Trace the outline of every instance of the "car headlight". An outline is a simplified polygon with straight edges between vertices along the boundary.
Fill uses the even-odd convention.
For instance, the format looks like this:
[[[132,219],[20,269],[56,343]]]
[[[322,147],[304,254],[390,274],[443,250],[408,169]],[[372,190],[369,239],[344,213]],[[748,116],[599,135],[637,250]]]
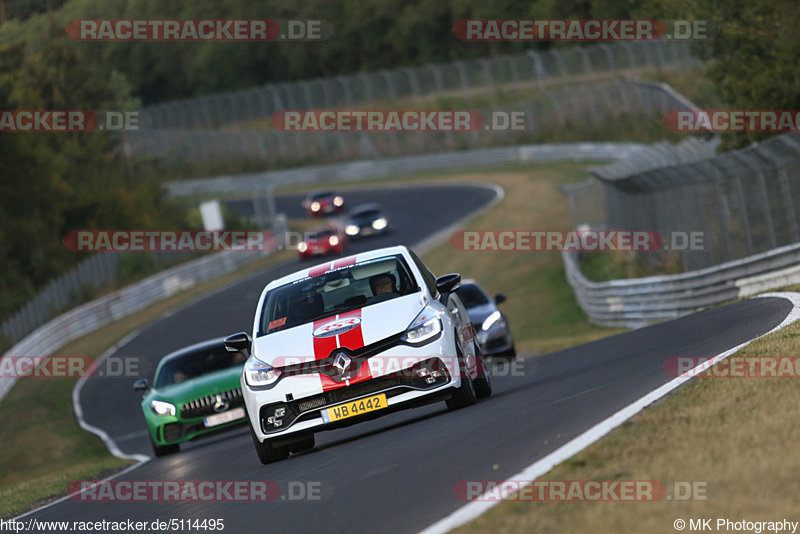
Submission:
[[[481,326],[482,330],[488,330],[496,323],[500,320],[502,316],[500,312],[496,310],[487,317],[483,322]]]
[[[332,246],[337,246],[339,243],[340,242],[338,236],[330,236],[328,241],[331,247]]]
[[[442,322],[431,309],[426,308],[413,320],[402,337],[403,341],[413,344],[419,344],[427,342],[438,336],[443,330]]]
[[[153,412],[157,415],[162,416],[168,416],[166,415],[174,416],[176,413],[176,409],[174,405],[168,402],[161,401],[157,400],[152,400],[150,403],[150,407]]]
[[[388,222],[386,218],[381,217],[373,221],[371,225],[376,230],[381,230],[386,228],[388,224]]]
[[[337,207],[341,207],[344,203],[344,199],[340,196],[336,196],[333,201],[333,204]]]
[[[346,235],[354,236],[358,234],[360,230],[358,226],[356,225],[351,224],[346,226],[345,231]]]
[[[302,253],[303,252],[305,252],[308,248],[308,246],[306,242],[302,241],[300,242],[299,242],[297,246],[297,250]]]
[[[317,201],[315,201],[311,203],[310,207],[313,212],[319,211],[321,206],[319,202]]]
[[[274,384],[281,377],[281,371],[251,356],[246,362],[244,368],[244,374],[246,383],[252,387],[262,387]]]

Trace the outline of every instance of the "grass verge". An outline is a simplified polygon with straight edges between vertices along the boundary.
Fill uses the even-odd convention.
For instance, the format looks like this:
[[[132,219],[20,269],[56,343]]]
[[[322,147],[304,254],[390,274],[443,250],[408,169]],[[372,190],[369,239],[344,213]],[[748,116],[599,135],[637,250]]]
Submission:
[[[668,398],[642,412],[601,440],[548,472],[541,480],[627,480],[698,481],[707,483],[709,500],[638,502],[580,502],[560,503],[502,502],[480,518],[454,531],[463,534],[491,531],[496,534],[575,532],[634,532],[675,533],[674,521],[684,519],[688,532],[690,519],[705,518],[728,518],[732,520],[798,520],[790,515],[797,510],[796,496],[800,488],[800,482],[795,475],[800,469],[800,455],[790,453],[800,437],[800,429],[795,423],[797,412],[797,378],[695,378]],[[800,321],[758,340],[730,358],[734,360],[762,356],[795,356],[800,354]]]

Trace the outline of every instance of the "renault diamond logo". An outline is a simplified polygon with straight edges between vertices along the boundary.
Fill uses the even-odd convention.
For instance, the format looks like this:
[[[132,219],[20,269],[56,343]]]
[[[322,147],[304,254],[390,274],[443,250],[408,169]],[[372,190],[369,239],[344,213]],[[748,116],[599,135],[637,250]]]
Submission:
[[[334,358],[333,367],[338,370],[341,374],[345,374],[350,365],[352,360],[347,354],[343,352],[338,352]]]
[[[220,394],[216,394],[215,401],[212,407],[214,411],[218,413],[226,410],[229,408],[230,404],[228,400],[224,398]]]

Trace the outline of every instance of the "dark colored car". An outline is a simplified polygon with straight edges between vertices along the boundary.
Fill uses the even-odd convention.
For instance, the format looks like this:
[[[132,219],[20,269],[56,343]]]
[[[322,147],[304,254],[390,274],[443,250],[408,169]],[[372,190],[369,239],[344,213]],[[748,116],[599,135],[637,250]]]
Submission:
[[[246,416],[241,393],[240,380],[246,358],[243,353],[227,351],[221,339],[215,339],[181,349],[163,357],[156,370],[152,386],[145,378],[134,383],[134,390],[144,392],[141,406],[148,427],[155,456],[161,456],[179,451],[179,443],[244,422]]]
[[[305,235],[305,239],[297,245],[298,256],[301,260],[330,254],[342,255],[347,247],[347,237],[341,230],[334,227],[329,227],[318,230],[309,232]]]
[[[318,191],[309,193],[302,203],[302,205],[308,215],[314,217],[341,212],[344,208],[344,199],[340,194],[329,191]]]
[[[352,238],[358,238],[373,235],[383,234],[389,231],[390,227],[389,220],[387,216],[379,205],[375,203],[371,203],[358,206],[350,211],[348,218],[345,224],[345,233]]]
[[[516,355],[515,346],[507,317],[497,306],[507,299],[503,294],[497,294],[492,300],[484,289],[475,280],[465,280],[456,292],[466,308],[471,320],[475,334],[484,356],[507,356],[513,359]]]

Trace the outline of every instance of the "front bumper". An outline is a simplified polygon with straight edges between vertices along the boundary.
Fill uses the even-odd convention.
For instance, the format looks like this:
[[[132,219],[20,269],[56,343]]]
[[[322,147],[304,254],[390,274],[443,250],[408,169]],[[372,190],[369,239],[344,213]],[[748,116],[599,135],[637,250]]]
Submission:
[[[243,423],[247,421],[247,417],[210,427],[205,426],[203,417],[185,419],[178,416],[158,416],[145,414],[151,437],[156,445],[160,446],[186,442],[204,435],[218,432]]]
[[[365,361],[362,365],[369,365],[372,378],[323,391],[319,374],[313,374],[283,377],[271,390],[255,390],[243,383],[244,398],[250,423],[259,441],[270,440],[290,435],[331,429],[356,423],[370,418],[379,417],[400,408],[423,404],[447,397],[452,388],[461,386],[458,360],[451,355],[442,354],[439,342],[416,348],[405,345],[395,347]],[[350,401],[372,396],[381,393],[386,393],[387,408],[346,419],[327,423],[323,420],[322,410]]]
[[[507,327],[492,328],[488,331],[480,330],[480,324],[478,327],[476,338],[484,356],[491,356],[506,353],[512,349],[513,343],[510,333]]]

